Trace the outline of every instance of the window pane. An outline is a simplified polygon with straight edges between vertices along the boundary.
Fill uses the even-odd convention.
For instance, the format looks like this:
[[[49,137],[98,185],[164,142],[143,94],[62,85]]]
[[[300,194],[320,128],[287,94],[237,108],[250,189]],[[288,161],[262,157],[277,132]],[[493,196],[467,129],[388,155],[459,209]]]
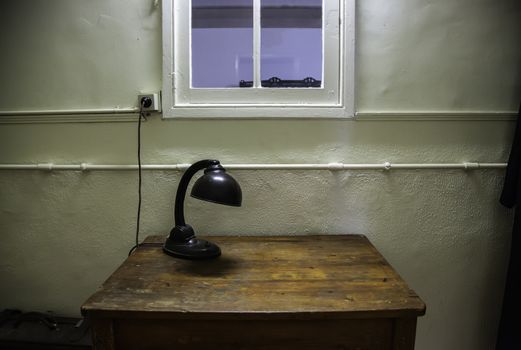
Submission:
[[[267,87],[321,87],[323,54],[322,41],[322,0],[262,0],[261,15],[261,72],[262,86]]]
[[[191,62],[191,83],[193,88],[210,88],[239,87],[240,80],[249,81],[253,80],[253,66],[252,62],[253,42],[253,0],[192,0]]]

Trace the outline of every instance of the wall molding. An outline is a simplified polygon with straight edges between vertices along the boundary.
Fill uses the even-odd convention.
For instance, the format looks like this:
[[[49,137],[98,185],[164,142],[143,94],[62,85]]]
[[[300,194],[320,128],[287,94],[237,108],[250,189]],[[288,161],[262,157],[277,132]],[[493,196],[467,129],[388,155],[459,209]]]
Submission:
[[[0,124],[22,124],[53,123],[81,123],[104,122],[130,122],[137,121],[138,108],[127,108],[97,109],[74,109],[52,110],[0,111]]]
[[[137,121],[138,108],[130,108],[97,109],[42,110],[10,111],[0,111],[0,124],[27,124],[50,123],[89,123],[112,122],[133,122]],[[355,113],[355,118],[293,118],[299,120],[316,120],[331,119],[353,121],[497,121],[515,121],[518,115],[518,111],[402,111],[360,111]],[[252,119],[256,120],[263,119],[267,119],[271,120],[282,119],[286,120],[291,118],[258,117],[254,118],[239,118],[232,119]],[[222,118],[217,118],[207,117],[206,120],[222,120]],[[197,118],[184,118],[187,119],[199,119]]]
[[[519,112],[515,111],[402,111],[360,111],[355,114],[355,120],[362,121],[515,121]]]

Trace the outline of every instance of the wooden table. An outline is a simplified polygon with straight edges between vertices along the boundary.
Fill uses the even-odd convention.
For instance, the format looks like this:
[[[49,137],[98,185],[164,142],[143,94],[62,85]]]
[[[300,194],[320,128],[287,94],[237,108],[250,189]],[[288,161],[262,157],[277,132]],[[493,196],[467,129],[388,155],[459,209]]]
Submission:
[[[272,349],[326,350],[330,349],[371,350],[414,350],[416,318],[425,313],[425,305],[378,252],[364,235],[326,235],[321,236],[233,237],[210,237],[222,248],[223,255],[216,260],[196,261],[182,260],[165,255],[160,248],[165,236],[149,236],[138,250],[124,262],[103,285],[82,307],[82,313],[91,319],[95,349],[202,349],[236,350],[243,349],[267,350]]]

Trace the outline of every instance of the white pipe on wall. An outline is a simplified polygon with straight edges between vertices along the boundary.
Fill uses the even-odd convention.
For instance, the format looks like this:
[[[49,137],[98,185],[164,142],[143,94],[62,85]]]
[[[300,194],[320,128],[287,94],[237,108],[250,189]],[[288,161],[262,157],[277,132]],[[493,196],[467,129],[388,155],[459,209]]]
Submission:
[[[330,163],[324,164],[223,164],[224,168],[239,170],[328,170],[332,171],[349,170],[382,170],[405,169],[461,169],[465,170],[486,169],[499,169],[507,167],[507,163],[482,163],[474,162],[452,163],[396,163],[384,162],[386,163],[364,164]],[[94,170],[111,171],[137,170],[138,166],[134,164],[118,165],[88,164],[89,163],[73,164],[66,164],[41,163],[37,164],[0,164],[0,170],[38,170],[53,171],[57,170],[62,171],[90,171]],[[142,170],[172,170],[181,171],[187,169],[191,164],[146,164],[141,166]]]

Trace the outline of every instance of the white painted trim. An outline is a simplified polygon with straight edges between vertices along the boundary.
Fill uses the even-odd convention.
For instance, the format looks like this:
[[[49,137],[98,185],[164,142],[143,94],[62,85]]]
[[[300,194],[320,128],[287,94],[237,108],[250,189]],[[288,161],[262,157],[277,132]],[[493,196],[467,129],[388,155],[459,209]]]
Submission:
[[[176,76],[174,74],[173,39],[173,15],[172,0],[163,0],[162,3],[162,88],[161,99],[163,115],[171,113],[169,110],[174,104],[174,90]]]
[[[190,88],[190,76],[189,71],[190,57],[189,53],[190,43],[188,35],[177,37],[173,35],[173,31],[189,32],[189,19],[186,15],[190,8],[190,1],[173,2],[172,0],[163,0],[163,118],[254,118],[322,118],[350,118],[354,116],[354,47],[345,48],[347,42],[350,46],[354,46],[354,36],[355,0],[324,0],[324,29],[329,33],[323,41],[324,47],[324,59],[323,88],[298,89],[238,88],[204,89]],[[260,46],[259,35],[260,27],[254,33],[254,43],[256,50]],[[255,64],[255,82],[260,85],[259,64]],[[260,1],[254,0],[257,7],[255,14],[259,17]],[[328,109],[320,113],[316,113],[315,107]],[[261,18],[256,18],[258,23]]]
[[[233,114],[227,113],[229,109],[211,105],[205,107],[176,109],[176,119],[211,119],[221,120],[226,119],[245,120],[293,119],[297,120],[302,119],[337,119],[349,121],[481,121],[499,122],[504,121],[515,121],[518,113],[514,111],[476,111],[462,112],[458,111],[418,112],[399,111],[391,112],[357,112],[355,119],[346,119],[343,108],[333,108],[326,106],[316,106],[304,109],[281,106],[260,109],[254,106],[242,107],[235,107],[235,109],[247,111],[244,116],[240,113]],[[62,123],[87,123],[110,122],[136,122],[138,109],[128,108],[129,109],[53,110],[13,111],[0,111],[0,124]],[[285,111],[283,118],[277,115],[281,110]]]
[[[97,122],[125,122],[137,120],[136,114],[139,113],[139,108],[128,108],[100,109],[74,109],[52,110],[36,110],[0,111],[0,124],[39,123],[52,123]]]
[[[343,99],[343,104],[345,112],[344,116],[348,118],[354,118],[356,110],[356,40],[356,14],[357,8],[355,0],[341,1],[341,10],[343,14],[343,18],[344,24],[341,33],[341,55],[344,59],[343,64],[343,69],[341,69],[341,83],[340,95]]]
[[[253,58],[253,87],[258,89],[261,88],[261,0],[253,0]]]
[[[394,111],[390,112],[384,111],[363,111],[355,113],[355,120],[360,121],[512,121],[517,119],[518,112],[514,111],[412,111]]]
[[[22,110],[4,111],[0,111],[0,116],[32,115],[70,115],[79,114],[83,115],[88,114],[92,115],[97,114],[122,114],[135,113],[139,112],[139,108],[133,107],[128,108],[118,108],[96,109],[70,109],[48,110]]]
[[[451,163],[397,163],[383,162],[385,163],[363,164],[329,163],[325,164],[222,164],[226,169],[235,170],[327,170],[332,171],[355,170],[382,170],[386,171],[395,170],[432,170],[436,169],[443,170],[457,169],[466,170],[489,169],[502,169],[506,167],[508,163],[483,163],[473,162]],[[29,170],[52,171],[90,171],[94,170],[103,171],[119,171],[138,170],[138,165],[133,164],[117,165],[90,164],[86,163],[62,165],[64,164],[42,163],[37,164],[0,164],[0,170]],[[181,164],[145,164],[141,166],[142,170],[162,170],[185,171],[191,164],[179,163]]]
[[[214,105],[201,107],[189,107],[183,108],[179,107],[172,109],[169,113],[173,113],[176,117],[163,117],[164,120],[189,119],[212,119],[221,120],[225,119],[242,120],[247,120],[290,119],[332,119],[353,120],[346,118],[345,110],[341,107],[319,106],[308,107],[306,108],[298,107],[294,108],[286,106],[267,107],[263,106],[254,107],[250,106],[230,106],[226,107]],[[168,112],[163,110],[163,114]]]

